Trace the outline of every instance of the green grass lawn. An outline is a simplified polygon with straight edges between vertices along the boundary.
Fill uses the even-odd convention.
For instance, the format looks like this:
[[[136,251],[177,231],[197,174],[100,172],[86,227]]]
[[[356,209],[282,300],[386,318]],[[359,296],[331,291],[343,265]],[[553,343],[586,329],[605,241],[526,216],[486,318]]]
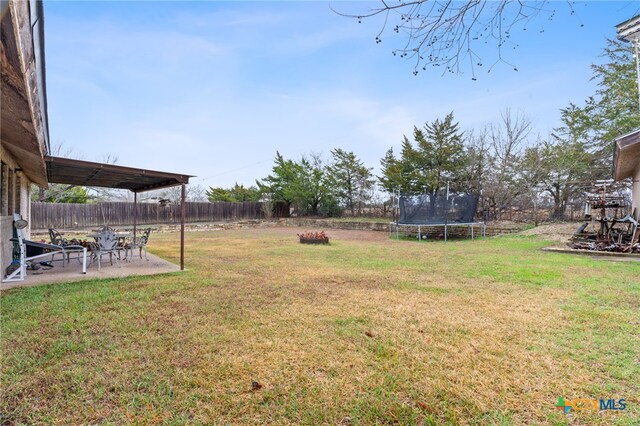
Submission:
[[[604,262],[585,257],[541,252],[546,243],[533,237],[507,237],[443,243],[420,243],[387,239],[385,232],[368,239],[353,231],[330,231],[330,246],[307,246],[296,243],[296,228],[187,233],[186,273],[44,286],[6,291],[1,297],[1,423],[14,424],[391,424],[597,424],[638,425],[640,416],[640,264],[635,262]],[[580,412],[568,417],[553,408],[558,398],[626,399],[627,411]],[[177,234],[156,234],[149,250],[170,260],[178,260]],[[252,390],[252,380],[263,386]]]

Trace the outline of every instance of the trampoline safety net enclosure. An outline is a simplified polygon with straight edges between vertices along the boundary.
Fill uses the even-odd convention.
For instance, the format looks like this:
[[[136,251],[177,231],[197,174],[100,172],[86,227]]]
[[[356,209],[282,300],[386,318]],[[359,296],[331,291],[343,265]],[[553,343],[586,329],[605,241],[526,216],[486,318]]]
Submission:
[[[474,221],[477,209],[479,196],[466,193],[450,193],[443,194],[402,195],[398,197],[398,204],[399,216],[397,222],[394,222],[396,233],[398,235],[398,228],[403,226],[417,228],[418,238],[422,238],[422,227],[444,227],[444,239],[447,240],[449,226],[468,226],[471,239],[474,235],[473,226],[480,226],[483,236],[485,235],[486,229],[485,223]]]

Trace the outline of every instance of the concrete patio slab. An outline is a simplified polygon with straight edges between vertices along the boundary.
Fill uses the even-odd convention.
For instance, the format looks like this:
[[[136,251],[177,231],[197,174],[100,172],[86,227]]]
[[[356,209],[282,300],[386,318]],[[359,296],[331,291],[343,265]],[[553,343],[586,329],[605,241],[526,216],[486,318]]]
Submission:
[[[96,263],[88,265],[86,274],[81,274],[82,268],[80,262],[72,257],[71,262],[62,267],[61,262],[54,262],[54,267],[47,270],[42,269],[35,271],[28,270],[26,280],[19,282],[0,283],[0,291],[13,288],[28,287],[47,284],[64,283],[87,280],[113,278],[120,278],[132,276],[142,276],[181,271],[180,267],[150,253],[148,253],[148,260],[138,258],[136,255],[131,262],[120,261],[119,266],[115,264],[111,265],[106,256],[103,260],[102,266],[99,271]]]

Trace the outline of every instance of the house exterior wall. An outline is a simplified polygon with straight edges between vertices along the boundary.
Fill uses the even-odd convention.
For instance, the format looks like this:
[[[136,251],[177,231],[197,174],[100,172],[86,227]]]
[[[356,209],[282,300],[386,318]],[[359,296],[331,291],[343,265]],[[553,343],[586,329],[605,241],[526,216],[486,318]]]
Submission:
[[[632,213],[635,208],[639,217],[640,217],[640,162],[636,167],[633,177],[632,194]]]
[[[7,267],[12,262],[12,244],[10,240],[13,236],[13,212],[20,213],[22,217],[28,220],[30,217],[30,195],[31,182],[25,174],[15,170],[20,168],[15,158],[11,156],[6,150],[0,150],[0,161],[5,164],[7,175],[1,177],[2,181],[1,187],[3,192],[2,196],[3,204],[7,202],[5,198],[9,195],[9,191],[13,191],[13,196],[9,197],[13,202],[0,212],[0,268],[1,266],[0,275],[3,277]],[[29,237],[31,227],[29,226],[26,231]],[[14,188],[8,188],[11,182]],[[11,173],[11,179],[7,179]]]
[[[48,144],[48,134],[46,104],[46,83],[44,65],[44,23],[42,13],[42,3],[17,0],[2,1],[2,16],[0,16],[0,37],[2,41],[2,49],[0,49],[1,93],[0,159],[2,163],[0,207],[0,277],[4,278],[7,266],[12,262],[13,244],[10,240],[13,235],[13,213],[19,213],[25,220],[30,221],[30,190],[32,182],[42,186],[47,185],[47,177],[44,159]],[[26,230],[26,235],[30,237],[30,225]]]
[[[2,264],[2,270],[0,274],[3,278],[5,276],[6,268],[11,262],[12,258],[12,245],[9,239],[12,235],[12,219],[8,216],[0,216],[0,241],[2,241],[0,248],[0,253]]]

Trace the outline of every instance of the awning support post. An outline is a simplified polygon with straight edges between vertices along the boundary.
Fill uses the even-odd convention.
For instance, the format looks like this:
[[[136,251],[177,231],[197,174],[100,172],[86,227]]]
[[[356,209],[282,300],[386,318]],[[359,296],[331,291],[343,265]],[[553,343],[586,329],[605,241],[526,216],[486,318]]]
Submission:
[[[137,223],[137,192],[134,192],[134,203],[133,222],[133,239],[134,243],[136,241]]]
[[[186,189],[186,185],[183,183],[181,186],[181,219],[180,234],[181,232],[180,239],[180,269],[184,271],[184,241],[185,219],[185,209]]]

